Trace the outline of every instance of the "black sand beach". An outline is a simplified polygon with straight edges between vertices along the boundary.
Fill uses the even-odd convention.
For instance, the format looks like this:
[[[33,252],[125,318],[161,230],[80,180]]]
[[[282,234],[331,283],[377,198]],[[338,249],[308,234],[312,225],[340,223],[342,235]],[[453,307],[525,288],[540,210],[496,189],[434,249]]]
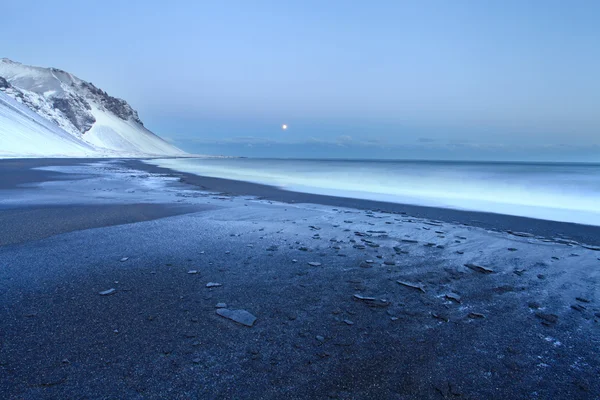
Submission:
[[[178,177],[182,183],[190,184],[204,190],[218,192],[228,195],[250,195],[274,201],[289,203],[304,203],[321,204],[336,207],[346,207],[364,210],[375,210],[396,213],[402,213],[410,216],[460,224],[465,224],[495,230],[504,231],[511,230],[521,232],[528,232],[536,235],[550,237],[566,237],[591,244],[600,245],[600,227],[570,223],[552,221],[507,215],[412,205],[312,194],[282,190],[271,186],[225,179],[201,176],[163,168],[136,160],[127,160],[125,165],[153,173],[158,173]]]
[[[77,166],[98,160],[0,160],[0,397],[11,399],[85,398],[90,399],[296,399],[321,398],[358,399],[595,399],[600,397],[599,279],[600,275],[600,228],[514,217],[291,193],[263,186],[165,171],[134,160],[91,168],[87,173],[71,174],[29,169],[41,165]],[[246,310],[257,318],[250,328],[216,314],[224,302],[229,310]],[[161,188],[158,174],[180,178],[179,183],[167,179]],[[31,187],[31,183],[55,180],[56,186]],[[241,197],[248,195],[262,197],[262,202]]]

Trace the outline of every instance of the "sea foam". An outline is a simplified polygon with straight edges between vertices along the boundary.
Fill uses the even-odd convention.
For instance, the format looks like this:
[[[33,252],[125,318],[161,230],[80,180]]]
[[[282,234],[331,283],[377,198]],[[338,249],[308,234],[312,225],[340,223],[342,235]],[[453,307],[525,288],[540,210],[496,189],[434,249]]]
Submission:
[[[198,175],[245,181],[275,186],[285,190],[400,203],[496,213],[600,226],[600,165],[594,164],[442,162],[408,161],[253,159],[160,159],[147,162],[160,166]]]

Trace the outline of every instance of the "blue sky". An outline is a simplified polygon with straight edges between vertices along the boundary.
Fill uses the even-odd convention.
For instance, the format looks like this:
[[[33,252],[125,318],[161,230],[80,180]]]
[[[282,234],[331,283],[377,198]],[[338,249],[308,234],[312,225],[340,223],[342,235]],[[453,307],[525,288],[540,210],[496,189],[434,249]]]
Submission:
[[[3,4],[4,19],[0,27],[0,55],[28,64],[60,67],[131,103],[149,128],[188,151],[249,156],[488,159],[535,159],[600,161],[600,24],[600,2],[594,1],[356,1],[156,1],[29,1]],[[282,122],[289,125],[287,132],[280,129]]]

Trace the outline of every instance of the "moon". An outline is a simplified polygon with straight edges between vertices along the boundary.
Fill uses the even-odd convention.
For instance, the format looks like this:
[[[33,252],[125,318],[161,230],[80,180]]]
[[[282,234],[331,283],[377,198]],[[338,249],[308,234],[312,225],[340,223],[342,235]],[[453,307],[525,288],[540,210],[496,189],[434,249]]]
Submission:
[[[281,128],[283,129],[281,130],[287,130],[288,126],[287,124],[282,124]]]

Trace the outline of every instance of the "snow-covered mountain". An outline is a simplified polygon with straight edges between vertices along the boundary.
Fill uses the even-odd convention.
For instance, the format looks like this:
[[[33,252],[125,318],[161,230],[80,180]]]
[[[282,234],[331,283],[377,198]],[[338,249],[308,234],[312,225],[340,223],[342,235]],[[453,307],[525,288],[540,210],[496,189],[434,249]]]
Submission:
[[[3,58],[0,62],[0,156],[128,156],[186,156],[186,153],[165,141],[145,128],[136,111],[124,100],[112,97],[92,84],[82,80],[67,72],[54,68],[45,68],[29,66]]]
[[[38,156],[59,157],[86,157],[103,156],[93,146],[65,131],[52,122],[42,117],[0,91],[0,157],[34,157]]]

